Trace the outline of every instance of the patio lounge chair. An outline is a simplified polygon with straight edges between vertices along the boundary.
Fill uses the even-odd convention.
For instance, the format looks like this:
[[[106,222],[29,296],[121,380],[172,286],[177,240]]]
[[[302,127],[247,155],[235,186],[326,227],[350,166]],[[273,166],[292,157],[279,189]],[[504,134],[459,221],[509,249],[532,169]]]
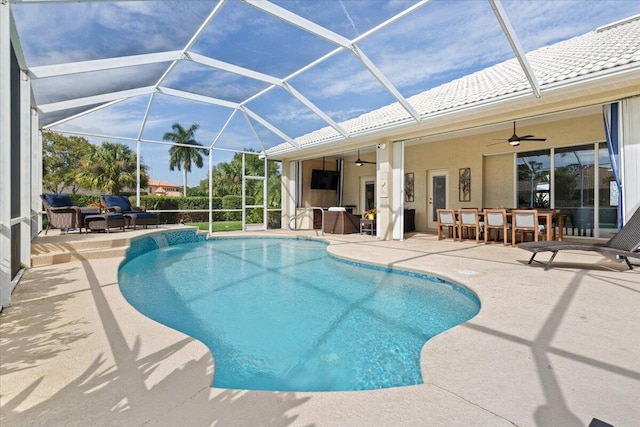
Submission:
[[[560,250],[570,250],[593,251],[606,255],[613,255],[618,256],[624,259],[630,269],[634,268],[627,257],[640,258],[640,224],[640,207],[621,230],[608,241],[602,245],[561,241],[525,242],[518,245],[519,248],[533,252],[528,264],[532,263],[538,252],[553,252],[545,267],[545,271],[550,269],[552,261]]]
[[[112,195],[101,195],[101,200],[107,208],[108,211],[123,214],[127,224],[127,226],[135,228],[139,225],[146,228],[150,225],[155,225],[157,229],[159,222],[159,215],[155,213],[147,212],[144,207],[131,207],[128,196]]]
[[[73,229],[80,231],[84,225],[84,217],[88,215],[99,213],[99,209],[92,207],[83,208],[73,205],[69,194],[40,194],[48,219],[47,227],[45,231],[45,236],[48,232],[49,228],[57,228],[66,231]]]

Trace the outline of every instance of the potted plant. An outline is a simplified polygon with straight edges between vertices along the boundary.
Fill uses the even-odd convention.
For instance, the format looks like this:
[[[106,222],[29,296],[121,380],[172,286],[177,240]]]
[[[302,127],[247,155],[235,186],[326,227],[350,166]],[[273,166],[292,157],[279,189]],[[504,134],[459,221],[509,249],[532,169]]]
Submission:
[[[368,210],[363,213],[364,218],[369,219],[375,219],[376,214],[377,212],[375,207],[373,208]]]

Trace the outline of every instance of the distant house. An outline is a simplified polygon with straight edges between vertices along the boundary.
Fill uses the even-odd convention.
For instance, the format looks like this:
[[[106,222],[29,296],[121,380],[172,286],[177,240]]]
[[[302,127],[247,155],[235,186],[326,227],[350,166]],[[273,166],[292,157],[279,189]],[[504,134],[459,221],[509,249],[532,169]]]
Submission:
[[[150,178],[148,181],[148,195],[161,196],[179,197],[183,195],[180,185],[174,184],[168,182],[152,179]]]

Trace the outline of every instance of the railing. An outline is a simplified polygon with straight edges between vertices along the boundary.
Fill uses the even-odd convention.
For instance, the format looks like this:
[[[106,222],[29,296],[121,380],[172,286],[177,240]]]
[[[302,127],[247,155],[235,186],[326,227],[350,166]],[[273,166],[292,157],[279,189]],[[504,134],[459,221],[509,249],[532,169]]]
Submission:
[[[322,234],[324,237],[324,210],[320,207],[309,207],[302,210],[302,211],[298,213],[294,216],[290,218],[289,223],[288,225],[290,230],[294,231],[298,229],[293,226],[292,227],[292,222],[296,220],[301,216],[309,211],[318,210],[321,212],[322,224]],[[312,229],[309,230],[313,230],[313,227]]]

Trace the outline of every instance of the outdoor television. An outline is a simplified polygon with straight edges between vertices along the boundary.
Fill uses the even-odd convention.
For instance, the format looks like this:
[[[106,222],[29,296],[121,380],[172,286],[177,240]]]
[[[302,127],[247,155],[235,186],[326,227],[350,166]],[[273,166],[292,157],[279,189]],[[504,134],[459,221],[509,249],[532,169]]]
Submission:
[[[311,189],[330,190],[337,190],[340,177],[340,173],[338,171],[324,170],[313,169],[311,179]]]

